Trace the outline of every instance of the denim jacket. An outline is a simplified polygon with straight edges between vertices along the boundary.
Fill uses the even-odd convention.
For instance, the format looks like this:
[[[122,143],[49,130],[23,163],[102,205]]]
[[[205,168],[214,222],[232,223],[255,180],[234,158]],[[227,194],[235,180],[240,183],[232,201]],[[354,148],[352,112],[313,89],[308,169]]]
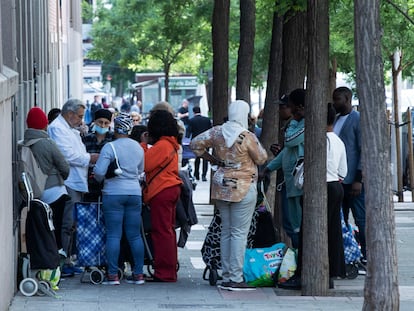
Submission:
[[[345,145],[347,157],[347,162],[348,172],[344,180],[343,179],[343,184],[351,184],[354,182],[358,172],[362,170],[361,161],[361,143],[360,120],[360,114],[358,111],[352,110],[343,125],[343,126],[338,135],[341,139]]]

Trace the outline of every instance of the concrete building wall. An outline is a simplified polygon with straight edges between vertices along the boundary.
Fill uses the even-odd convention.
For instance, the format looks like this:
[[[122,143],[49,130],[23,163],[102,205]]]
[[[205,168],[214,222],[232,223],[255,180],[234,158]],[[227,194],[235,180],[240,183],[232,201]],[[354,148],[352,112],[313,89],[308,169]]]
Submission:
[[[2,145],[0,152],[0,233],[0,273],[2,280],[0,295],[0,311],[6,310],[15,292],[18,288],[18,267],[19,217],[20,195],[18,189],[19,172],[17,168],[17,141],[23,138],[24,131],[26,127],[26,114],[32,106],[39,106],[47,113],[52,107],[61,107],[70,96],[81,98],[82,94],[82,40],[81,1],[64,0],[60,1],[46,0],[1,0],[0,5],[0,137]]]
[[[13,159],[14,155],[13,148],[13,118],[14,97],[17,91],[18,83],[18,76],[16,72],[4,65],[5,61],[13,62],[12,57],[13,53],[3,54],[3,48],[0,48],[0,138],[2,145],[0,152],[0,226],[0,233],[2,238],[0,240],[0,273],[4,280],[1,285],[0,298],[0,311],[7,310],[16,288],[17,254],[16,247],[18,244],[18,237],[16,228],[17,220],[16,213],[14,207],[14,191],[13,182],[14,178],[13,171]],[[2,1],[0,5],[0,47],[7,45],[12,46],[14,41],[12,37],[7,35],[10,27],[13,23],[13,17],[4,13],[10,12],[13,6],[10,1]]]
[[[17,73],[4,66],[3,65],[0,74],[0,138],[2,145],[0,149],[0,194],[1,198],[0,203],[0,232],[1,236],[0,243],[0,274],[3,278],[0,293],[0,311],[7,310],[14,293],[16,286],[16,273],[17,265],[16,248],[18,236],[15,226],[17,219],[14,210],[13,183],[11,182],[13,179],[13,153],[12,116],[13,98],[18,88],[18,84]]]

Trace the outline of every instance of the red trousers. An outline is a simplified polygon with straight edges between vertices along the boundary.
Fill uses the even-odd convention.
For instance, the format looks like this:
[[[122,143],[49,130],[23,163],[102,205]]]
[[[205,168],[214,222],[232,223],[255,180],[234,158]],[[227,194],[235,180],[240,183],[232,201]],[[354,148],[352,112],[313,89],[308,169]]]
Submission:
[[[177,278],[177,266],[178,260],[176,234],[175,230],[176,210],[176,205],[180,195],[181,187],[178,185],[163,190],[155,196],[152,199],[149,204],[151,209],[151,237],[153,246],[154,258],[155,277],[167,282],[176,282]]]

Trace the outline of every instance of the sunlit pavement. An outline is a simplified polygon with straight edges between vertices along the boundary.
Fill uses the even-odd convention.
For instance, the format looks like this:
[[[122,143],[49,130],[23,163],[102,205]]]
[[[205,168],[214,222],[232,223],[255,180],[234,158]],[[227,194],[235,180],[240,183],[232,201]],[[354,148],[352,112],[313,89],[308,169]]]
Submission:
[[[251,292],[232,292],[218,289],[202,278],[204,267],[200,251],[209,224],[213,213],[213,207],[209,204],[209,182],[198,181],[194,197],[199,223],[193,227],[185,248],[179,250],[180,268],[178,272],[179,278],[177,283],[147,283],[143,285],[132,285],[121,281],[121,286],[94,285],[90,283],[80,283],[79,276],[62,280],[60,284],[59,299],[38,296],[26,297],[17,292],[10,308],[11,311],[28,310],[56,311],[61,310],[91,311],[96,310],[218,310],[318,310],[362,310],[363,296],[364,276],[359,276],[353,280],[335,280],[335,289],[329,291],[329,297],[302,297],[300,291],[292,291],[274,288],[260,288]],[[412,257],[414,246],[414,204],[410,202],[412,193],[404,193],[406,203],[395,203],[397,246],[399,269],[400,299],[401,303],[400,310],[413,310],[414,302],[414,261]]]

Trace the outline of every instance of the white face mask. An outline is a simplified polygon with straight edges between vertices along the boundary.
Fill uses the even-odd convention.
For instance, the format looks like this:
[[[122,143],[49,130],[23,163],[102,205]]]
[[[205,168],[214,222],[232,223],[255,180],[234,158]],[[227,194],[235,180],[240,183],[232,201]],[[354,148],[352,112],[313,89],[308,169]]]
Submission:
[[[102,134],[100,135],[106,134],[109,130],[109,128],[103,128],[97,125],[94,125],[94,131],[98,134]]]

